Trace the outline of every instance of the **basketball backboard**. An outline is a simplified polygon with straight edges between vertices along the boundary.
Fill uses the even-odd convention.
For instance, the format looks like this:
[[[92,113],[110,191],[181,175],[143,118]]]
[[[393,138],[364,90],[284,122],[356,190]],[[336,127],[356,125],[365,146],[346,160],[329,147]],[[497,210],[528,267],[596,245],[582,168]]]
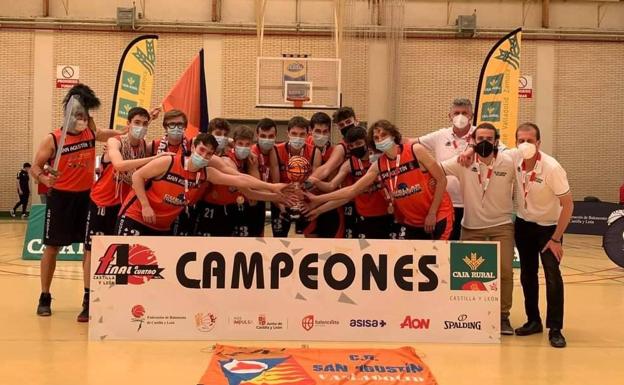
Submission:
[[[256,107],[269,108],[338,109],[341,103],[341,60],[334,58],[318,58],[285,56],[287,57],[257,57],[256,102]]]

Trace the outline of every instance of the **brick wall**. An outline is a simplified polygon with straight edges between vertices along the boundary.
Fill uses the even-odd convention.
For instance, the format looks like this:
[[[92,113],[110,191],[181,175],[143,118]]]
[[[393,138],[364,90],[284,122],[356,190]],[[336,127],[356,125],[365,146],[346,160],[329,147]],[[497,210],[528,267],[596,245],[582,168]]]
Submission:
[[[0,145],[2,149],[2,159],[0,163],[0,210],[9,210],[17,201],[16,176],[18,171],[22,168],[23,162],[32,162],[32,116],[33,70],[33,32],[11,31],[0,31],[0,46],[4,52],[0,56],[0,120],[1,124]],[[32,185],[31,190],[36,189],[36,185]]]

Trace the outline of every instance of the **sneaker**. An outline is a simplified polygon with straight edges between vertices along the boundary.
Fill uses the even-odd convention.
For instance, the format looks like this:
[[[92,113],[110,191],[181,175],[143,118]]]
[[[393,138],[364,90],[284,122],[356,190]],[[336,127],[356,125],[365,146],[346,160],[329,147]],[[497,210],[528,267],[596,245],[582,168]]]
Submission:
[[[27,213],[23,213],[21,216],[22,219],[28,218],[28,214]]]
[[[83,301],[82,306],[82,310],[76,319],[76,321],[81,322],[89,322],[89,304],[87,301],[86,305]]]
[[[51,302],[52,298],[50,293],[41,293],[37,309],[37,315],[42,316],[50,316],[51,314]]]
[[[558,348],[562,348],[566,347],[567,344],[565,339],[560,330],[561,329],[550,329],[549,334],[549,340],[552,347]]]
[[[11,208],[10,213],[9,211],[11,217],[15,218],[16,216],[16,214],[14,210],[12,209]]]
[[[537,321],[527,321],[522,327],[518,328],[515,330],[515,334],[519,336],[526,336],[543,332],[543,327],[541,322]]]
[[[77,322],[89,322],[89,299],[85,294],[82,305],[82,310],[77,317]]]
[[[512,327],[508,318],[502,318],[501,321],[501,329],[500,331],[501,335],[512,335],[514,334],[514,330]]]

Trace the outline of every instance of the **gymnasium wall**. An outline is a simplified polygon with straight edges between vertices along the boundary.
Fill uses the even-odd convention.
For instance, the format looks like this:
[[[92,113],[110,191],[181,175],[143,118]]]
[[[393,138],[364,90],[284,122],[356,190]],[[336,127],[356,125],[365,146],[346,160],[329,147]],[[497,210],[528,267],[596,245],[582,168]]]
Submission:
[[[621,133],[619,111],[624,99],[623,67],[624,55],[622,43],[608,42],[548,41],[524,40],[521,73],[534,76],[534,99],[521,99],[519,121],[534,121],[543,128],[544,148],[555,155],[567,170],[576,199],[592,194],[606,201],[616,201],[618,188],[624,179],[624,137]],[[119,57],[124,47],[136,34],[116,32],[47,32],[51,37],[41,43],[38,32],[1,29],[0,40],[4,52],[0,59],[0,117],[3,123],[0,129],[6,155],[0,160],[0,210],[8,210],[16,201],[15,176],[24,161],[32,159],[32,149],[50,129],[59,125],[61,118],[60,102],[64,91],[53,87],[56,64],[80,65],[80,81],[92,86],[104,103],[94,115],[97,124],[102,127],[108,124],[115,75]],[[473,99],[482,60],[494,41],[487,39],[455,39],[409,38],[402,45],[401,76],[400,87],[397,125],[410,136],[416,136],[446,125],[449,102],[459,95]],[[255,109],[255,61],[257,41],[254,35],[217,35],[161,33],[159,43],[157,78],[153,98],[155,104],[159,102],[200,48],[206,48],[206,63],[211,115],[235,119],[252,119],[266,116],[285,120],[298,111]],[[381,74],[371,46],[380,42],[351,42],[350,58],[343,69],[344,105],[353,105],[361,120],[379,119],[378,99],[370,86]],[[286,52],[304,52],[319,56],[333,56],[333,45],[330,36],[272,36],[265,37],[264,54],[270,56]],[[47,66],[34,65],[34,47],[47,44],[52,56]],[[43,75],[51,91],[49,97],[34,98],[33,86]],[[150,138],[163,134],[160,120],[150,128]],[[50,122],[32,127],[34,121]],[[309,117],[312,112],[304,111],[302,115]]]
[[[9,210],[18,200],[16,182],[16,177],[24,162],[32,162],[32,123],[33,113],[32,109],[33,64],[33,32],[17,32],[0,30],[0,46],[3,52],[0,56],[0,146],[3,150],[0,159],[0,211]]]

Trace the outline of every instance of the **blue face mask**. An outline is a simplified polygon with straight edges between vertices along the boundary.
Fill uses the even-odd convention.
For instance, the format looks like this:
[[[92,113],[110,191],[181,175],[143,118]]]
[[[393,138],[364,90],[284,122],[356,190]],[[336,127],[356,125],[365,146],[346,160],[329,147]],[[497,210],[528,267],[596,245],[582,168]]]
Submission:
[[[237,158],[241,160],[243,160],[247,158],[250,154],[250,147],[240,146],[236,146],[235,149],[235,153]]]
[[[179,140],[182,138],[184,131],[183,129],[179,129],[175,128],[173,129],[169,129],[167,133],[168,137],[175,140]]]
[[[369,155],[369,159],[371,163],[375,163],[380,158],[381,154],[379,153],[374,153]]]
[[[380,151],[385,152],[391,149],[395,145],[393,137],[388,137],[380,142],[376,142],[375,145],[376,149]]]
[[[147,133],[147,128],[142,126],[132,126],[131,129],[131,135],[136,139],[142,140],[146,135]]]
[[[302,148],[305,144],[305,138],[295,137],[289,137],[289,145],[295,149],[296,150],[298,150]]]
[[[269,150],[275,145],[275,139],[259,138],[258,140],[258,144],[260,148],[264,151],[268,151]]]
[[[207,166],[209,162],[210,161],[206,159],[200,155],[194,152],[193,152],[190,158],[193,165],[198,168],[203,168]]]

